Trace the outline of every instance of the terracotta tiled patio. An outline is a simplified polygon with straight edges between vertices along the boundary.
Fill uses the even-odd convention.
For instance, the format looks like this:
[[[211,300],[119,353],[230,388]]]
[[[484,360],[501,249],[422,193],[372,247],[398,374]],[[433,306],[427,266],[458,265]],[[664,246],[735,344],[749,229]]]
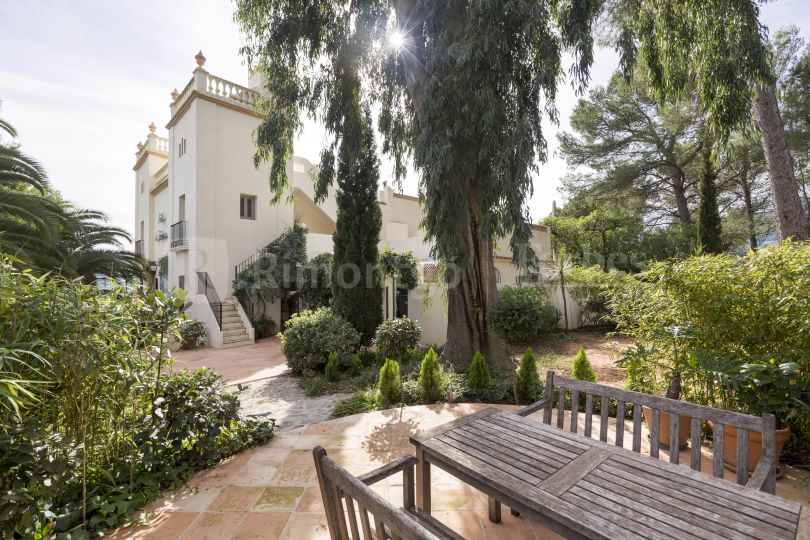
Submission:
[[[288,371],[286,363],[286,358],[281,351],[281,343],[278,338],[272,337],[259,340],[253,344],[235,348],[223,349],[204,348],[195,350],[180,350],[173,353],[175,360],[172,369],[176,370],[185,369],[193,370],[205,367],[212,369],[221,375],[227,384],[242,383],[279,375]]]
[[[300,540],[329,538],[310,449],[317,445],[325,446],[329,456],[355,474],[362,474],[413,450],[408,439],[410,434],[439,425],[489,406],[480,404],[460,404],[407,407],[347,417],[281,433],[265,446],[246,451],[195,477],[183,488],[150,506],[149,524],[123,528],[113,534],[111,538],[148,539],[273,539],[280,538]],[[468,539],[554,539],[558,536],[523,518],[517,518],[504,511],[502,524],[491,524],[487,518],[487,498],[439,469],[433,468],[433,515]],[[810,491],[805,480],[797,478],[794,470],[790,470],[777,485],[777,494],[810,505]],[[375,490],[398,506],[402,503],[401,474],[375,485]],[[689,463],[687,450],[680,462]],[[705,470],[712,470],[705,455]],[[498,406],[506,411],[516,407]],[[615,436],[611,426],[609,441]],[[661,459],[669,459],[665,452]]]

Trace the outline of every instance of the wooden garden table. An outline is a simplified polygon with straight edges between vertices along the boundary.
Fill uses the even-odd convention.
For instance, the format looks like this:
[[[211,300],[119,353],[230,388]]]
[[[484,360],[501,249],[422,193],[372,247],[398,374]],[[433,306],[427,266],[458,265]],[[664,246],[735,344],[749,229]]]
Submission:
[[[808,515],[801,516],[802,508],[800,504],[716,478],[711,476],[559,429],[531,419],[490,408],[410,437],[417,453],[416,496],[418,508],[430,513],[431,464],[439,467],[490,497],[490,521],[500,521],[500,502],[568,538],[615,539],[754,539],[806,537]]]

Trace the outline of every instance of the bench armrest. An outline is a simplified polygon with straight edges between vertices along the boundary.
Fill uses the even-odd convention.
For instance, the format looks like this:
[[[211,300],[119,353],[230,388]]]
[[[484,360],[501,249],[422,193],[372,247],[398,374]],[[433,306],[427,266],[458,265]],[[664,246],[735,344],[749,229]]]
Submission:
[[[406,469],[413,467],[418,461],[414,456],[404,456],[365,474],[358,476],[358,480],[367,485],[371,485],[381,480]]]
[[[761,457],[751,477],[747,483],[746,487],[772,494],[775,494],[775,470],[776,464],[775,456],[764,453]]]
[[[533,413],[546,408],[551,401],[552,400],[548,398],[544,398],[525,407],[519,410],[515,414],[522,416],[527,416]]]

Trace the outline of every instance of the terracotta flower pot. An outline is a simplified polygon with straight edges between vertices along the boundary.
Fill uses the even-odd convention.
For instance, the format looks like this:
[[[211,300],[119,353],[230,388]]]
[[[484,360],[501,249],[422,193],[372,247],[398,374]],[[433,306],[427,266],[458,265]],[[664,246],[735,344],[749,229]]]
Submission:
[[[659,448],[664,450],[669,451],[670,434],[670,413],[661,410],[660,415],[659,444]],[[679,451],[687,449],[689,439],[691,423],[691,416],[680,415],[678,440],[679,442]],[[642,407],[645,423],[650,431],[652,426],[652,409],[643,405]]]
[[[185,350],[192,350],[196,348],[198,343],[198,339],[195,335],[195,337],[189,337],[182,340],[181,348]]]
[[[723,459],[725,467],[736,473],[737,461],[736,450],[737,432],[736,427],[725,425],[723,435]],[[748,474],[753,473],[761,457],[762,451],[762,433],[754,431],[748,431]],[[783,448],[790,436],[790,430],[787,428],[775,431],[775,450],[776,460],[778,464]]]

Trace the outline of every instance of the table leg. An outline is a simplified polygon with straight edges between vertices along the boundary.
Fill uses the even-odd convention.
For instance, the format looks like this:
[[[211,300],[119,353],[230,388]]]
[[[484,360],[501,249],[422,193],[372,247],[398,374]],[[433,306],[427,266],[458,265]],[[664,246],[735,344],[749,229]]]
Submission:
[[[430,464],[426,459],[423,450],[417,446],[416,455],[418,462],[416,468],[416,500],[418,508],[429,515],[431,511],[431,483]]]
[[[488,506],[489,520],[493,523],[501,523],[501,503],[492,497],[488,497]]]

